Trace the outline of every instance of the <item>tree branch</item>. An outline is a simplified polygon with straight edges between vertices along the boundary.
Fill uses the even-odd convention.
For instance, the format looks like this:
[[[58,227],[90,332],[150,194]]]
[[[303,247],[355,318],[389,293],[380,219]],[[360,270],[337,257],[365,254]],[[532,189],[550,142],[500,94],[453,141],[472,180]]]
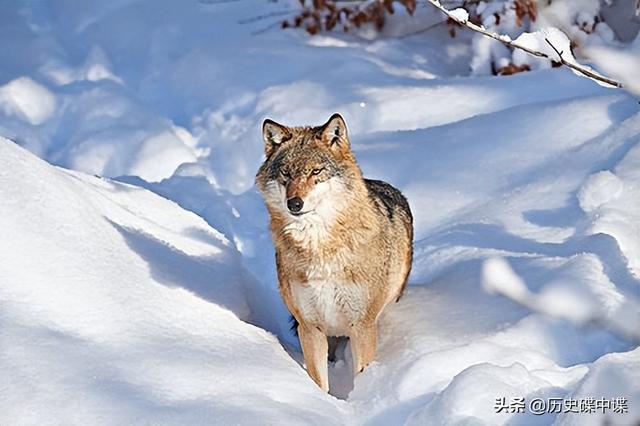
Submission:
[[[562,64],[590,78],[598,80],[606,83],[612,86],[619,88],[623,88],[622,83],[600,74],[592,70],[575,63],[566,61],[562,56],[563,52],[559,52],[555,46],[545,37],[545,40],[557,54]]]
[[[477,25],[467,20],[461,21],[449,10],[442,6],[439,0],[425,0],[430,4],[438,9],[448,17],[463,26],[473,31],[498,41],[512,48],[522,50],[534,56],[548,59],[554,61],[559,62],[563,65],[568,67],[584,76],[601,82],[616,88],[623,88],[623,84],[611,78],[604,76],[589,68],[578,63],[567,61],[557,49],[547,38],[546,41],[558,55],[558,58],[552,58],[547,54],[530,48],[515,42],[507,35],[502,35],[488,30],[482,26]]]
[[[531,292],[524,281],[513,270],[507,261],[502,258],[489,258],[482,265],[482,284],[485,290],[493,294],[498,294],[511,300],[529,309],[533,312],[551,317],[570,321],[577,326],[594,326],[608,331],[620,338],[635,343],[640,343],[640,329],[637,325],[640,318],[640,306],[637,299],[626,295],[616,307],[608,311],[590,295],[578,289],[569,290],[577,293],[555,294],[555,303],[549,303],[549,294],[554,291],[545,286],[537,293]]]

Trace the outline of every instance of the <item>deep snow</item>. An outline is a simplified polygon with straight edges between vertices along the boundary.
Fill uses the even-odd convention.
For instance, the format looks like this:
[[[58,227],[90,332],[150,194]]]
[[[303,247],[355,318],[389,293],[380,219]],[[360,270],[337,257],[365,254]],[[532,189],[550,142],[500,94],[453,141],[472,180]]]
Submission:
[[[640,311],[640,106],[631,95],[599,86],[564,69],[551,69],[498,78],[466,76],[470,51],[465,33],[451,40],[444,25],[416,35],[416,23],[397,15],[386,31],[401,38],[381,37],[372,42],[338,33],[313,37],[276,27],[293,2],[168,2],[123,0],[101,4],[66,2],[4,3],[0,5],[0,133],[49,162],[75,171],[54,167],[7,140],[0,140],[0,363],[0,424],[202,424],[219,423],[476,424],[601,424],[605,417],[616,425],[640,420]],[[265,116],[289,124],[319,124],[337,110],[346,117],[355,151],[366,176],[391,181],[407,194],[416,218],[415,261],[407,295],[381,317],[378,359],[351,384],[348,356],[332,366],[332,392],[347,401],[320,393],[299,364],[301,357],[277,289],[266,212],[252,184],[262,153],[259,126]],[[628,398],[629,414],[494,414],[496,397]],[[424,26],[440,17],[421,7]]]

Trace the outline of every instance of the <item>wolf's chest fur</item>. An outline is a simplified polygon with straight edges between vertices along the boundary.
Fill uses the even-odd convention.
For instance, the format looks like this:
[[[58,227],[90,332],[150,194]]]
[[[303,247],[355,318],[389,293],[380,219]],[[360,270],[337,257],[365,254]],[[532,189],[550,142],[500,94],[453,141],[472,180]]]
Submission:
[[[348,335],[350,326],[358,321],[364,314],[367,305],[365,289],[357,284],[334,282],[330,280],[316,280],[305,283],[293,283],[291,287],[294,300],[301,314],[306,321],[322,329],[325,334],[331,336],[341,336]]]
[[[346,256],[343,250],[337,249],[332,256],[313,256],[298,264],[300,275],[306,280],[291,280],[291,290],[294,302],[305,321],[321,328],[326,335],[340,336],[347,335],[351,325],[361,319],[366,311],[368,295],[367,287],[352,281],[344,271],[353,260]]]

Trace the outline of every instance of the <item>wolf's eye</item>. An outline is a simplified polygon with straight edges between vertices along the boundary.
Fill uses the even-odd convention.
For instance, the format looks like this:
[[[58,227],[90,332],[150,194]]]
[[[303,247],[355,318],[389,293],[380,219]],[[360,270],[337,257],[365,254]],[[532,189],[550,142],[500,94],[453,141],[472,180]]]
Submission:
[[[317,168],[313,169],[311,173],[312,175],[316,175],[320,174],[320,173],[323,169],[322,169]]]
[[[290,173],[286,171],[282,170],[281,169],[280,173],[283,177],[288,179],[289,177],[290,179]]]

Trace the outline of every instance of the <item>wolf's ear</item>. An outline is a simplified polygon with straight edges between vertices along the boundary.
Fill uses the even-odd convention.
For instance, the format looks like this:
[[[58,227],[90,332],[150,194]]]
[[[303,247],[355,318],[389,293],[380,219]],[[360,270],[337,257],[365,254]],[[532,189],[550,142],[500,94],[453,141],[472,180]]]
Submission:
[[[262,130],[265,147],[264,147],[266,156],[268,157],[284,143],[291,138],[291,134],[287,127],[279,124],[267,118],[263,123]]]
[[[330,118],[321,128],[320,133],[322,140],[335,152],[346,152],[350,150],[349,141],[346,124],[344,120],[340,114],[334,113]]]

